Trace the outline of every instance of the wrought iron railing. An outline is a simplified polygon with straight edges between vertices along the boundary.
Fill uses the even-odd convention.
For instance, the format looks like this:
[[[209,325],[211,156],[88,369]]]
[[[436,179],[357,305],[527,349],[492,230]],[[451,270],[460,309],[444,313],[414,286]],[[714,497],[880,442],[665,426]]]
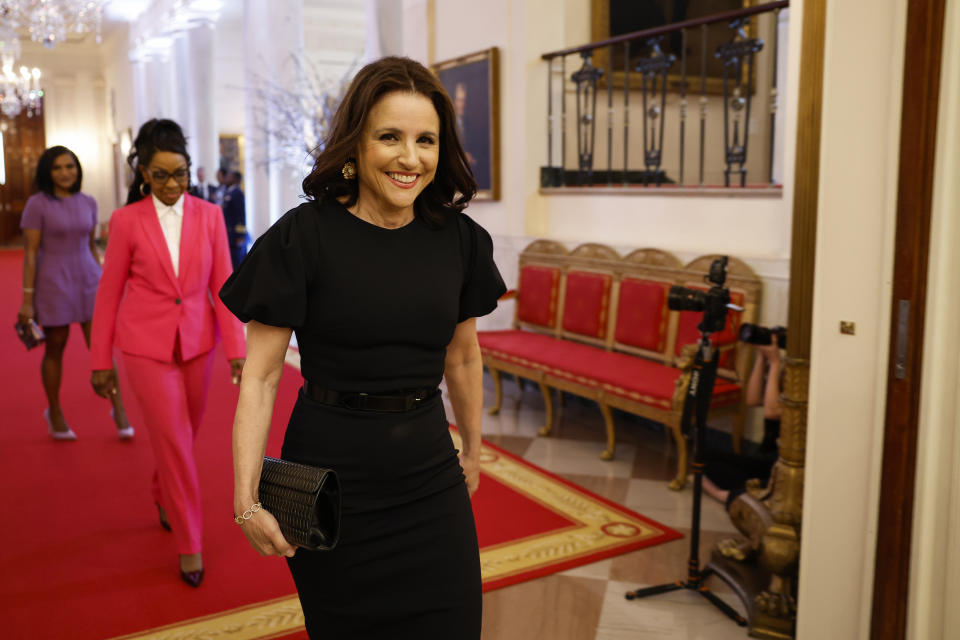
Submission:
[[[547,165],[541,168],[541,187],[585,186],[610,187],[672,185],[694,187],[712,186],[706,179],[708,173],[723,177],[723,187],[776,186],[775,172],[779,14],[790,3],[784,0],[630,33],[576,47],[543,54],[548,66]],[[722,66],[722,79],[714,83],[722,101],[723,146],[707,142],[710,104],[720,113],[716,100],[708,98],[707,56],[711,53]],[[699,83],[699,135],[696,182],[687,181],[687,111],[690,88]],[[748,177],[748,151],[757,154],[756,143],[750,147],[751,115],[761,85],[770,95],[765,105],[769,124],[764,141],[766,153],[755,159],[753,173]],[[597,111],[598,91],[607,94],[605,166],[597,166],[595,131],[601,115]],[[707,33],[709,25],[727,25],[730,39],[708,52]],[[699,73],[689,77],[688,45],[692,37],[699,37]],[[594,60],[600,53],[612,67],[618,48],[622,49],[623,70],[614,72],[594,65]],[[756,25],[761,14],[773,15],[768,44],[756,35]],[[641,137],[630,129],[631,100],[641,100]],[[755,61],[761,52],[769,57],[768,78],[757,78]],[[576,135],[576,169],[568,169],[567,135]],[[670,163],[665,163],[665,129],[676,126]],[[615,95],[622,92],[622,98],[617,99],[622,126],[622,141],[615,139]],[[576,55],[581,58],[581,67],[566,78],[566,57]],[[662,47],[665,36],[675,40],[679,34],[679,57]],[[567,118],[568,93],[574,93],[576,120],[569,124]],[[630,164],[642,139],[642,168]],[[558,97],[554,83],[558,68],[562,81]],[[622,162],[614,153],[616,144],[622,144]],[[707,170],[711,159],[717,159],[715,170]],[[638,74],[640,87],[630,84]],[[679,61],[679,80],[674,76]]]

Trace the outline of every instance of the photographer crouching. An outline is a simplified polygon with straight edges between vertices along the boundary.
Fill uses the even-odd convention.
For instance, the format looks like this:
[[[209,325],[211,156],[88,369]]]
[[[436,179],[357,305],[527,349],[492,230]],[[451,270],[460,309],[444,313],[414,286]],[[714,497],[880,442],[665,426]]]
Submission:
[[[746,491],[747,482],[755,478],[764,488],[768,485],[772,468],[778,457],[778,440],[780,428],[781,408],[779,401],[781,382],[781,349],[785,349],[786,329],[782,327],[767,328],[751,324],[743,324],[740,331],[740,341],[754,345],[757,355],[747,383],[746,402],[748,406],[762,406],[764,414],[764,437],[756,453],[739,455],[732,452],[707,450],[704,457],[705,469],[703,488],[706,493],[729,507],[738,496]]]

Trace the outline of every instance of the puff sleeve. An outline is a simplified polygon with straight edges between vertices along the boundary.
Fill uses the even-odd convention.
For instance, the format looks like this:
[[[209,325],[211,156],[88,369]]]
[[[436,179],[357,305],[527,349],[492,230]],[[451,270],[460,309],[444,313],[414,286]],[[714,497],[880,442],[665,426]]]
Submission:
[[[44,226],[45,208],[41,199],[47,197],[39,193],[29,197],[21,216],[20,225],[20,229],[26,229],[43,230]]]
[[[464,269],[464,278],[460,294],[458,322],[462,322],[469,318],[487,315],[497,307],[497,301],[506,291],[506,287],[493,258],[493,243],[489,233],[465,214],[458,214],[458,220]]]
[[[227,308],[244,323],[254,320],[271,326],[295,328],[303,326],[306,320],[308,290],[315,258],[303,249],[309,243],[304,234],[317,231],[308,218],[317,213],[309,203],[288,212],[278,220],[256,241],[243,261],[226,281],[218,294]]]

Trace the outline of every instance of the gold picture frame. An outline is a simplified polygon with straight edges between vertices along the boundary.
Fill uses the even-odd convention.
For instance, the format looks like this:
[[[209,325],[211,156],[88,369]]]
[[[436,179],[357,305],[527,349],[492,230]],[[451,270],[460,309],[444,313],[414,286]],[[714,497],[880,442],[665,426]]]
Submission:
[[[432,68],[450,96],[457,114],[457,124],[461,143],[467,155],[478,186],[477,200],[500,200],[500,127],[499,104],[499,56],[497,47],[492,48],[434,64]]]
[[[591,42],[598,42],[626,33],[638,30],[625,21],[618,19],[621,29],[612,33],[611,20],[617,17],[618,9],[628,9],[639,6],[649,9],[655,9],[664,7],[673,8],[673,0],[656,0],[639,3],[631,0],[591,0]],[[725,22],[707,25],[707,68],[705,92],[712,95],[723,95],[722,67],[713,55],[716,45],[729,40],[730,30]],[[692,8],[681,21],[699,18],[733,10],[749,8],[757,5],[758,0],[695,0],[686,4]],[[623,64],[623,44],[617,44],[613,55],[618,59],[611,65],[608,46],[594,51],[592,64],[606,72],[600,80],[600,86],[606,86],[607,78],[612,69],[613,87],[623,89],[624,82]],[[701,94],[700,70],[701,59],[699,34],[694,38],[688,29],[687,48],[696,52],[688,55],[686,72],[687,94]],[[672,69],[678,71],[667,75],[667,91],[680,92],[683,82],[679,45],[671,46],[665,35],[663,50],[667,53],[674,53],[677,59]],[[748,23],[745,31],[749,37],[755,37],[757,31],[755,15]],[[631,87],[640,88],[640,77],[632,77]],[[755,87],[756,67],[750,80],[750,88]],[[640,28],[652,28],[658,26],[655,19],[651,24],[646,24]],[[677,21],[666,17],[661,24],[669,24]]]
[[[228,171],[239,171],[243,175],[245,164],[245,140],[243,134],[229,133],[218,133],[219,160],[218,169],[225,169]]]

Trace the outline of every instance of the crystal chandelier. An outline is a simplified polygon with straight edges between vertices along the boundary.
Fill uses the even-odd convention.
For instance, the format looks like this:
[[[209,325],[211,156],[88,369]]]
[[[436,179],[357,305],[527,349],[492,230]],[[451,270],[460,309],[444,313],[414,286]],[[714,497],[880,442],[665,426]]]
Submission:
[[[39,86],[41,71],[37,68],[30,69],[21,65],[19,74],[14,72],[12,64],[4,64],[0,76],[0,113],[10,118],[16,117],[25,109],[28,117],[39,114],[42,104],[43,91]]]
[[[21,45],[17,34],[14,28],[8,22],[4,22],[0,24],[0,68],[13,65],[20,56],[21,50]]]
[[[65,41],[69,32],[83,33],[94,32],[96,36],[96,43],[101,43],[103,0],[0,0],[0,39],[4,38],[4,32],[21,27],[28,29],[32,40],[40,43],[47,48],[52,48]],[[0,54],[4,53],[0,42]]]

